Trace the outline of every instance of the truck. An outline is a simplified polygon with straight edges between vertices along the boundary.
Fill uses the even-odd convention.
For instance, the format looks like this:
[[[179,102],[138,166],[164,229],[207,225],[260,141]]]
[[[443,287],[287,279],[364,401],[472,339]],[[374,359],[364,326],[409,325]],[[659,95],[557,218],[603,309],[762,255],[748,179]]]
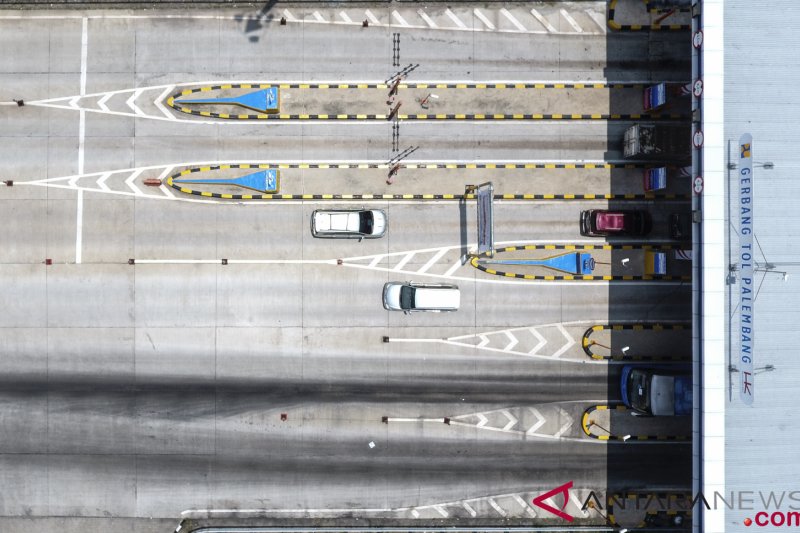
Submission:
[[[645,367],[638,365],[625,365],[622,370],[620,384],[623,403],[634,411],[634,414],[649,416],[679,416],[691,414],[693,405],[692,378],[688,367],[671,368],[666,366],[650,367]]]
[[[676,124],[636,123],[629,127],[624,134],[623,154],[626,159],[634,159],[646,161],[653,161],[668,162],[678,165],[685,166],[691,164],[691,124]]]

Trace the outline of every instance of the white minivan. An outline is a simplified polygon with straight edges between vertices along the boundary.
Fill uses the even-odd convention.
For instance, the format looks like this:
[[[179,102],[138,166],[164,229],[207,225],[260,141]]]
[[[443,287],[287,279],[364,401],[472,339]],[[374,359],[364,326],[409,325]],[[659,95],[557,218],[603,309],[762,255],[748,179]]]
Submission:
[[[457,286],[445,284],[423,284],[410,282],[389,282],[384,285],[383,294],[383,304],[385,309],[393,311],[402,311],[406,313],[418,311],[436,312],[457,311],[460,305],[460,291]]]

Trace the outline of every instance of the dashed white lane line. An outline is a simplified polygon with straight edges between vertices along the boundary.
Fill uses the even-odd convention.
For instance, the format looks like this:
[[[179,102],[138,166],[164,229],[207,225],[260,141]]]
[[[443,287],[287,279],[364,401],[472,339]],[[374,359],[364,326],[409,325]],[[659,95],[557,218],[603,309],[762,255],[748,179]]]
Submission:
[[[82,20],[81,52],[81,65],[80,88],[80,95],[86,95],[86,73],[87,67],[88,45],[88,18],[84,17]]]
[[[526,32],[527,28],[518,21],[506,8],[501,8],[500,13],[504,16],[521,32]]]
[[[349,16],[345,11],[341,11],[339,14],[340,17],[344,22],[349,23],[353,23],[352,19]]]
[[[417,9],[417,13],[426,23],[429,27],[434,28],[438,28],[438,26],[427,14],[426,12],[421,9]]]
[[[75,260],[76,264],[82,264],[82,244],[83,212],[84,196],[82,190],[78,190],[76,201],[76,229]],[[81,47],[81,63],[80,86],[80,94],[85,96],[86,92],[87,58],[88,58],[88,20],[85,16],[82,20]],[[78,174],[84,174],[85,154],[85,129],[86,115],[85,111],[81,109],[79,113],[79,135],[78,158]]]
[[[368,9],[365,10],[365,15],[369,21],[371,23],[375,25],[380,25],[380,22],[378,18]]]
[[[490,30],[494,30],[495,28],[494,24],[476,7],[473,11],[476,17]]]
[[[445,13],[453,22],[458,27],[463,30],[467,30],[467,26],[463,23],[458,16],[456,16],[449,8],[447,9],[446,9]]]
[[[562,16],[578,34],[583,32],[582,28],[575,20],[565,9],[561,8],[559,11]]]
[[[410,26],[406,20],[402,17],[398,11],[394,10],[392,12],[392,16],[397,20],[399,25],[402,26],[406,27]]]
[[[533,16],[544,26],[547,31],[553,33],[558,33],[555,27],[551,25],[549,21],[535,9],[531,9],[530,11]]]

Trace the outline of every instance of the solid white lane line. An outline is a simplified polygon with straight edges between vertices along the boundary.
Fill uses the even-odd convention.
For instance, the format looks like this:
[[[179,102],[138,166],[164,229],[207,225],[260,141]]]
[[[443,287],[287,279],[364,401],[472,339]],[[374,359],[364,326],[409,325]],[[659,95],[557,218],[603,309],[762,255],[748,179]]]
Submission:
[[[408,27],[409,25],[405,20],[398,12],[398,11],[394,10],[393,12],[392,10],[392,16],[398,21],[399,25],[403,26]]]
[[[365,15],[371,24],[376,25],[380,25],[380,21],[375,16],[369,9],[364,10]]]
[[[438,28],[438,26],[422,9],[418,9],[417,12],[420,17],[432,28]]]
[[[520,32],[526,32],[527,28],[520,23],[506,8],[502,8],[499,13],[503,14]]]
[[[88,48],[88,20],[85,16],[82,20],[81,48],[80,95],[86,95],[86,83]],[[75,260],[76,264],[82,264],[82,240],[83,218],[83,190],[79,189],[77,194],[76,219],[76,229]],[[85,121],[86,117],[84,109],[79,111],[79,135],[78,158],[78,174],[84,174],[85,150]]]
[[[535,9],[531,9],[530,11],[533,16],[544,26],[547,31],[553,33],[557,33],[557,29],[553,26],[551,24],[548,20]]]
[[[456,25],[458,27],[463,30],[465,30],[469,28],[461,21],[459,17],[454,14],[448,7],[445,12],[445,13]]]
[[[584,31],[579,24],[575,20],[565,9],[561,8],[559,11],[562,16],[572,27],[576,32],[581,33]]]
[[[490,30],[494,30],[495,28],[494,24],[476,7],[473,11],[476,17]]]

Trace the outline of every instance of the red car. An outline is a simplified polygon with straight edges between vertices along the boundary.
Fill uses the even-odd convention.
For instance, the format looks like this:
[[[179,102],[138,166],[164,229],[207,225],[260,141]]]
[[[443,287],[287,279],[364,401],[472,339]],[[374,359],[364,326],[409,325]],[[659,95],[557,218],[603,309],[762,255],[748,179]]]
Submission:
[[[651,231],[652,223],[649,213],[643,210],[587,210],[581,212],[580,223],[580,233],[584,236],[645,236]]]

